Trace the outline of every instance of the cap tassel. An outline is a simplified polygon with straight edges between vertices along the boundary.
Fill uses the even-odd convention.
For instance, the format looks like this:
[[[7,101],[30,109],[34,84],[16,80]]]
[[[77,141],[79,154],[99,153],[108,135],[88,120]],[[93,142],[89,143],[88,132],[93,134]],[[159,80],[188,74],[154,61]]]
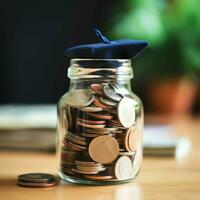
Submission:
[[[103,42],[109,44],[107,43],[111,43],[111,41],[110,41],[97,29],[93,29],[95,33],[98,37],[99,39],[103,41]]]

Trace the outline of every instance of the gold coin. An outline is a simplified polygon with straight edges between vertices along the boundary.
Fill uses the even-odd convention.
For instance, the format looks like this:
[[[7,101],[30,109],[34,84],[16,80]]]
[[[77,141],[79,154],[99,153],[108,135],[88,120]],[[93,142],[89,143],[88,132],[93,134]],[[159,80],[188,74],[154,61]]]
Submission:
[[[99,163],[106,164],[104,163],[109,163],[115,160],[117,157],[119,153],[119,145],[115,138],[114,138],[110,136],[105,135],[97,137],[90,142],[89,147],[89,154],[91,158],[95,161]]]
[[[132,164],[132,163],[129,157],[127,156],[121,156],[117,161],[115,165],[115,170],[114,168],[115,176],[118,180],[122,180],[129,179],[131,174]]]

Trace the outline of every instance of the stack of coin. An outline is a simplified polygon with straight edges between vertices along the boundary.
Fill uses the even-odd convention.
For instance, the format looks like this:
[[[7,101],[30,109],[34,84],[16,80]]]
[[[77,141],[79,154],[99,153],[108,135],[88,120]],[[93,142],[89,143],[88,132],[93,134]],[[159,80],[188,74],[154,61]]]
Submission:
[[[76,160],[78,161],[75,161],[76,168],[73,168],[72,170],[77,173],[82,174],[97,174],[102,171],[106,170],[106,169],[102,164],[93,162],[80,161]]]
[[[139,135],[140,133],[135,129],[136,125],[136,110],[137,102],[131,97],[126,89],[122,89],[115,83],[107,83],[99,84],[95,83],[90,85],[88,89],[79,89],[69,93],[70,97],[67,102],[68,106],[66,110],[66,117],[68,121],[68,129],[64,138],[63,143],[61,157],[61,171],[68,176],[78,177],[84,179],[100,181],[101,180],[124,180],[132,178],[134,161],[135,155],[137,152],[138,143],[141,143]]]
[[[55,177],[53,175],[44,173],[29,173],[27,174],[23,174],[18,176],[18,185],[26,187],[50,187],[56,185],[57,182]]]

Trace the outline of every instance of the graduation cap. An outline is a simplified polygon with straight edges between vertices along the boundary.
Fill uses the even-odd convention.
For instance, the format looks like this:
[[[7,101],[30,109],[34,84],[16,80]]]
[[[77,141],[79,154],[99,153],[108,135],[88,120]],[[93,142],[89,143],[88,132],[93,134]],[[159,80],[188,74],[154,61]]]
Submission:
[[[87,59],[91,58],[96,59],[130,59],[134,58],[141,53],[144,49],[144,48],[148,46],[148,42],[141,40],[134,40],[124,39],[120,40],[110,41],[104,36],[103,36],[99,30],[95,29],[94,30],[96,34],[102,41],[101,43],[97,43],[81,45],[76,46],[66,49],[64,53],[68,58],[78,58]]]

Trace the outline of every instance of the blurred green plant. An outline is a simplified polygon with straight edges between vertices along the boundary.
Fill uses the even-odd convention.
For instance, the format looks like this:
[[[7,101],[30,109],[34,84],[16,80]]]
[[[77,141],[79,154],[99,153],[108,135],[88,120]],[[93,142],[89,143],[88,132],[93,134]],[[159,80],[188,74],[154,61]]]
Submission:
[[[200,19],[199,0],[128,0],[124,0],[124,9],[118,9],[118,13],[115,18],[110,34],[116,38],[121,38],[144,39],[150,42],[150,50],[142,56],[142,60],[139,61],[143,68],[144,74],[148,69],[148,77],[155,77],[155,75],[163,77],[190,75],[194,76],[200,80]]]

